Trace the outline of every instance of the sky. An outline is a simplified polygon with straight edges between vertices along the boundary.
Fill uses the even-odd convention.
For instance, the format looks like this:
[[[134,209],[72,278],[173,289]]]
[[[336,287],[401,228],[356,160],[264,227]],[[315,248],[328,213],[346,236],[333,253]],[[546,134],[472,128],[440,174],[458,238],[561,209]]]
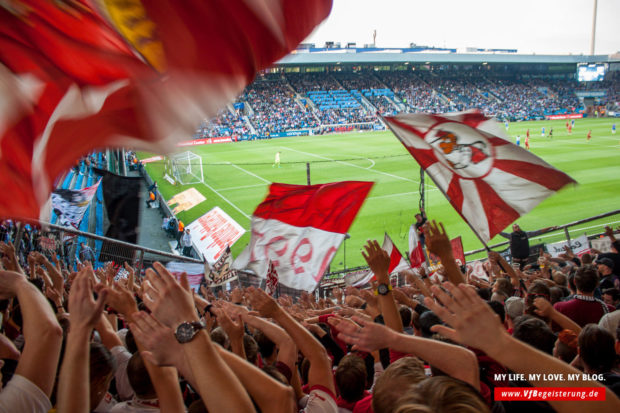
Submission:
[[[517,49],[519,53],[554,54],[589,54],[591,37],[594,0],[364,0],[333,0],[333,6],[330,16],[305,40],[321,48],[326,41],[341,42],[343,47],[349,42],[356,42],[358,47],[372,43],[373,31],[377,30],[376,43],[377,47],[408,47],[411,42],[421,45],[462,49],[467,47]],[[598,0],[598,6],[595,54],[607,54],[620,52],[620,0]]]

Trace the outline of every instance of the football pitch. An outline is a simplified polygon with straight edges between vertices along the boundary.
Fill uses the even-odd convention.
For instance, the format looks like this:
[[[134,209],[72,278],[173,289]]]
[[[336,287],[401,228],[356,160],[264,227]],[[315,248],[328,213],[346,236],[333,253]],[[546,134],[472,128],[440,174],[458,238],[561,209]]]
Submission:
[[[381,243],[386,231],[403,254],[407,249],[409,228],[418,212],[420,181],[420,167],[390,131],[270,139],[266,140],[186,147],[203,159],[204,184],[173,186],[163,179],[163,162],[148,163],[145,170],[158,181],[160,192],[166,199],[193,186],[206,197],[206,201],[178,215],[185,224],[190,223],[214,207],[219,206],[248,231],[232,247],[233,256],[237,256],[250,240],[250,220],[253,211],[266,195],[269,183],[307,184],[306,163],[310,164],[311,184],[351,180],[376,182],[349,231],[350,237],[340,248],[331,265],[332,271],[366,264],[360,252],[366,240],[375,238]],[[574,178],[579,185],[568,187],[544,201],[531,212],[517,221],[525,231],[567,223],[620,208],[620,134],[612,135],[611,129],[614,119],[577,119],[571,135],[566,131],[564,120],[510,123],[508,133],[513,139],[520,134],[523,147],[526,131],[530,128],[530,146],[533,153]],[[426,181],[426,211],[429,218],[443,222],[450,238],[462,236],[465,252],[482,246],[473,233],[427,176]],[[600,232],[605,223],[616,222],[620,217],[616,215],[599,221],[580,225],[571,233],[572,237]],[[563,233],[556,232],[541,239],[546,243],[563,240]],[[281,152],[281,167],[273,166],[276,152]],[[506,241],[498,235],[490,244]],[[588,142],[585,135],[592,129],[592,139]],[[545,138],[541,137],[541,127],[546,127]],[[549,128],[553,128],[553,139],[548,138]]]

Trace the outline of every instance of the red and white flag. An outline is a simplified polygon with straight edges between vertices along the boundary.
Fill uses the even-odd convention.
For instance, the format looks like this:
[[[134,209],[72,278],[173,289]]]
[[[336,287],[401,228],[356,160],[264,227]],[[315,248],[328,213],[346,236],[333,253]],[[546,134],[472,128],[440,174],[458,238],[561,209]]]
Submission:
[[[487,242],[519,217],[530,211],[543,200],[570,183],[576,183],[571,177],[553,167],[532,153],[509,142],[495,120],[486,117],[477,110],[459,113],[441,115],[423,114],[408,114],[385,118],[393,132],[414,158],[426,171],[457,211],[470,225],[482,240]]]
[[[321,279],[327,267],[344,239],[345,235],[362,205],[372,186],[373,182],[360,182],[348,181],[308,186],[274,183],[270,185],[267,197],[253,212],[250,243],[233,264],[233,268],[240,269],[249,268],[262,278],[266,278],[270,260],[277,271],[280,284],[300,290],[313,291]]]
[[[331,0],[304,2],[293,0],[212,0],[180,2],[172,0],[122,2],[77,0],[69,2],[52,2],[48,0],[21,0],[0,5],[0,188],[0,217],[30,218],[38,219],[50,196],[55,179],[75,163],[76,159],[96,149],[122,147],[159,152],[174,148],[174,143],[189,138],[201,121],[215,114],[250,82],[258,71],[264,69],[296,47],[331,10]]]
[[[412,224],[409,231],[409,257],[411,264],[411,268],[415,269],[421,267],[426,261],[423,250],[423,247],[420,241],[415,224]]]
[[[383,243],[381,248],[389,254],[390,262],[388,269],[388,274],[401,271],[407,270],[411,268],[401,253],[395,245],[387,233],[385,233]],[[355,287],[359,287],[376,280],[376,277],[372,271],[369,271],[366,276],[350,285]]]
[[[266,279],[266,286],[265,291],[268,295],[272,296],[276,293],[278,285],[278,275],[274,265],[270,260],[269,264],[268,271]]]

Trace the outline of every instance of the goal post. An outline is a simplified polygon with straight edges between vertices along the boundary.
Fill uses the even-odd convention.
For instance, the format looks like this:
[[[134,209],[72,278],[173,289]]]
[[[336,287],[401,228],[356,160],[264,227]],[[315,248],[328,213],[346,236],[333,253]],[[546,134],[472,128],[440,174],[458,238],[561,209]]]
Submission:
[[[187,152],[179,153],[171,156],[171,167],[173,176],[177,182],[183,185],[200,183],[204,182],[202,161],[201,157],[188,150]]]

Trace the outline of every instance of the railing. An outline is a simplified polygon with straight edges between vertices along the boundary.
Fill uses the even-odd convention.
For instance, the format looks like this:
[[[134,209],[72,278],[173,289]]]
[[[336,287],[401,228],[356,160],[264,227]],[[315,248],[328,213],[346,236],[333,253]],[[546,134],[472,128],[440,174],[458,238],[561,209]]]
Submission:
[[[620,210],[615,210],[606,213],[575,221],[565,224],[557,226],[557,229],[543,235],[531,238],[530,241],[533,241],[541,239],[557,237],[559,231],[564,231],[564,237],[567,241],[571,241],[570,233],[582,233],[582,231],[593,228],[600,228],[603,224],[597,225],[593,227],[583,228],[572,228],[579,225],[620,214]],[[331,272],[325,275],[321,283],[321,288],[324,288],[336,285],[342,285],[344,277],[348,274],[369,269],[367,265],[358,267]],[[486,248],[482,248],[465,252],[466,257],[486,252]],[[490,250],[500,247],[507,247],[510,241],[506,241],[489,246]],[[589,239],[598,237],[603,234],[600,232],[596,232],[587,234]],[[611,225],[619,223],[620,219],[613,221],[609,221],[604,225]],[[473,262],[478,259],[472,259]]]
[[[570,232],[571,232],[569,228],[574,227],[578,225],[590,222],[611,216],[620,214],[620,210],[615,210],[607,213],[602,214],[587,218],[575,221],[570,223],[557,226],[557,229],[546,234],[534,238],[539,239],[552,237],[558,235],[553,233],[563,229],[566,241],[571,241]],[[479,249],[465,252],[465,257],[487,251],[484,247]],[[488,247],[491,249],[509,245],[509,240],[504,242],[495,244]],[[593,237],[601,235],[600,232],[596,234],[592,234],[588,237]],[[580,231],[585,228],[572,230],[573,232]]]

